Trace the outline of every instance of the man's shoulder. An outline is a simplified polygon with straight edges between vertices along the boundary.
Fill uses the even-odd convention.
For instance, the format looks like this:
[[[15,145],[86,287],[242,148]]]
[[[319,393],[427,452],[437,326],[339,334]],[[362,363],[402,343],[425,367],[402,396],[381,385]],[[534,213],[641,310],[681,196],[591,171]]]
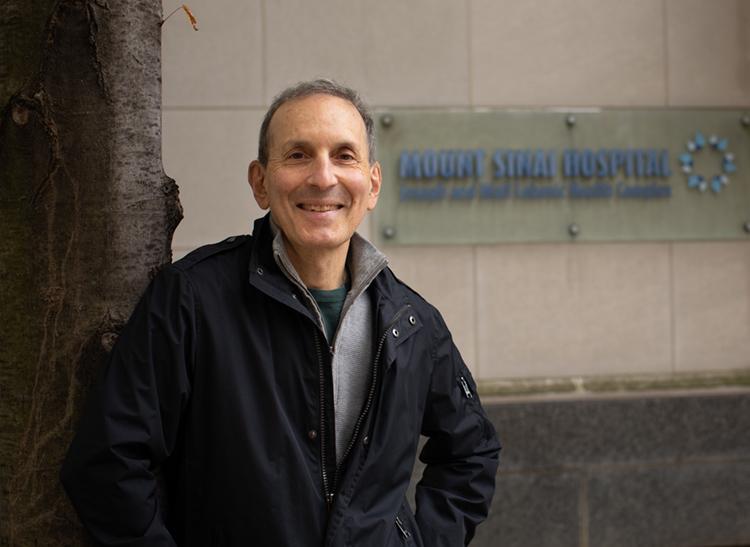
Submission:
[[[416,290],[398,277],[390,267],[386,267],[381,273],[381,286],[386,287],[394,301],[403,301],[415,307],[428,315],[439,314],[439,311],[423,296]]]
[[[237,260],[245,256],[253,237],[249,235],[236,235],[227,238],[219,242],[202,246],[195,249],[182,258],[174,262],[171,267],[175,270],[185,273],[197,273],[206,270],[224,269],[236,264]]]

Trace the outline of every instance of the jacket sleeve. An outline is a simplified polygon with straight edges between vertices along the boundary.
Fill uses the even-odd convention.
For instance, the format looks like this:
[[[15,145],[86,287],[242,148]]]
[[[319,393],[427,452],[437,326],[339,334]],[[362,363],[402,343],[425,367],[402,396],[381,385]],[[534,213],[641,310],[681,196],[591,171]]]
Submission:
[[[435,310],[433,329],[433,352],[434,366],[422,424],[422,432],[428,439],[420,455],[420,460],[427,465],[416,490],[416,519],[425,544],[434,547],[454,547],[468,544],[473,537],[477,525],[486,518],[494,491],[500,447],[494,428],[482,408],[473,379],[452,340],[449,332],[439,313]]]
[[[192,364],[195,334],[194,297],[184,274],[169,266],[155,278],[137,306],[115,345],[108,362],[90,393],[83,415],[61,470],[62,483],[82,522],[97,544],[136,547],[171,547],[176,544],[165,525],[160,506],[155,471],[174,449],[181,415],[189,396],[189,373]]]

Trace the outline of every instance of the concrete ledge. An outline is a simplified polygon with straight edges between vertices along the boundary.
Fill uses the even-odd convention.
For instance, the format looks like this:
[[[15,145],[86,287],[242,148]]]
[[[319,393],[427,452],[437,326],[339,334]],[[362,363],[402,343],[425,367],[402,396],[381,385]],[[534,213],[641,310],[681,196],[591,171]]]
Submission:
[[[631,375],[575,377],[494,379],[478,380],[478,388],[481,396],[517,396],[541,394],[585,394],[656,391],[697,390],[733,387],[750,388],[750,368],[732,370],[705,372],[677,373],[666,375]]]
[[[724,389],[693,392],[588,394],[483,399],[504,447],[497,479],[497,492],[488,521],[479,528],[473,546],[585,547],[614,546],[707,546],[750,545],[750,389]]]
[[[702,392],[676,395],[646,394],[623,396],[582,397],[557,400],[549,399],[511,402],[485,401],[485,407],[498,432],[503,446],[501,472],[510,472],[519,469],[539,469],[586,465],[609,465],[651,462],[663,463],[718,458],[750,458],[750,389],[727,392]]]

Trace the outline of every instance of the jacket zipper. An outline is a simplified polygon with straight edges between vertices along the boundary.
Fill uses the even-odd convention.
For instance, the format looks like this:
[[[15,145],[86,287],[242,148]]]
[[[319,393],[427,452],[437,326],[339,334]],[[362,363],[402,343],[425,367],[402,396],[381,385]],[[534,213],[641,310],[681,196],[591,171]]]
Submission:
[[[398,515],[396,515],[395,520],[396,525],[404,539],[404,540],[408,540],[409,539],[411,535]]]
[[[320,342],[317,330],[315,336],[315,346],[319,367],[319,394],[320,416],[319,435],[321,446],[321,463],[323,490],[328,511],[330,512],[333,502],[334,495],[329,483],[329,479],[327,469],[327,462],[325,402],[325,374]]]
[[[323,408],[324,400],[323,390],[324,386],[324,374],[319,341],[316,335],[316,349],[318,353],[320,368],[321,432],[321,451],[323,459],[323,484],[329,512],[333,504],[334,496],[340,477],[341,463],[345,462],[357,441],[364,421],[372,405],[376,391],[378,375],[378,367],[385,341],[392,327],[400,318],[406,310],[410,308],[411,304],[405,304],[395,315],[381,336],[378,345],[372,367],[372,376],[366,402],[355,424],[351,438],[342,456],[341,461],[337,462],[332,484],[330,490],[325,467],[325,437],[323,428],[324,414]]]
[[[473,399],[473,395],[464,376],[459,376],[458,381],[460,385],[463,390],[464,394],[467,399]]]

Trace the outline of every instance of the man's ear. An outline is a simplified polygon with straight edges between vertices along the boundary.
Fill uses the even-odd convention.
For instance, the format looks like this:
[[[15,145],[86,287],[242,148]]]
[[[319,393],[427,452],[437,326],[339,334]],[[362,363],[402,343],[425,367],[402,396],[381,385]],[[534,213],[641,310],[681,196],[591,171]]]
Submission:
[[[260,208],[264,210],[269,209],[270,203],[266,186],[265,173],[265,167],[257,160],[253,160],[250,164],[248,170],[248,180],[253,192],[255,200]]]
[[[367,208],[369,210],[373,210],[377,203],[381,187],[382,177],[380,164],[376,160],[370,167],[370,192],[369,192]]]

